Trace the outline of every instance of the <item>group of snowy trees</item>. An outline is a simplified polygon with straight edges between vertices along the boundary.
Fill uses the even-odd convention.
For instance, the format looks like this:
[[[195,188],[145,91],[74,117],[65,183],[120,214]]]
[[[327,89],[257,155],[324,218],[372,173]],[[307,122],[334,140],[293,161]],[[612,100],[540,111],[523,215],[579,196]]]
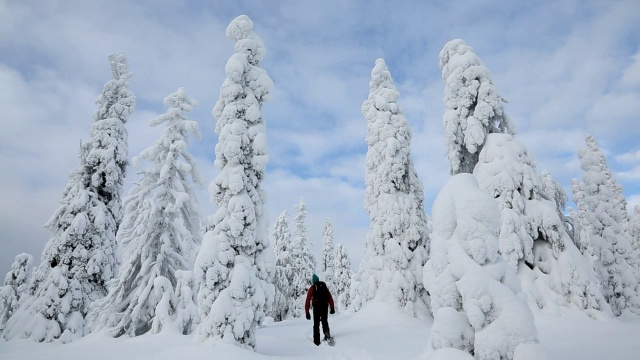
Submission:
[[[446,44],[439,57],[445,87],[445,114],[443,119],[452,177],[434,203],[433,251],[424,272],[425,284],[430,291],[434,323],[431,340],[431,349],[451,348],[471,354],[478,358],[539,358],[543,356],[537,344],[536,332],[529,309],[538,308],[557,313],[568,313],[577,309],[594,318],[621,315],[624,309],[639,313],[638,286],[640,278],[639,252],[631,245],[635,236],[629,221],[621,187],[616,184],[593,138],[587,135],[587,149],[579,152],[584,181],[574,180],[572,190],[577,209],[568,216],[564,214],[567,197],[559,183],[547,173],[537,174],[534,161],[523,145],[516,140],[514,127],[501,106],[505,99],[499,96],[486,68],[470,47],[459,39]],[[511,318],[510,322],[501,321],[504,316]],[[521,306],[526,298],[530,307]],[[514,329],[514,318],[520,319]]]
[[[115,337],[157,333],[168,327],[183,333],[255,349],[255,328],[269,315],[277,321],[301,316],[312,274],[318,273],[327,284],[340,310],[360,311],[371,300],[391,303],[418,317],[434,316],[430,348],[437,357],[456,352],[482,359],[543,358],[531,309],[568,313],[578,311],[597,318],[640,312],[640,207],[629,217],[621,187],[617,184],[593,136],[586,136],[587,148],[578,153],[584,176],[571,184],[576,210],[565,209],[568,198],[561,185],[547,172],[537,173],[534,159],[520,142],[487,67],[462,39],[448,42],[439,55],[444,85],[444,132],[451,175],[433,205],[433,222],[425,215],[423,187],[411,160],[411,128],[399,105],[399,94],[383,58],[375,61],[369,85],[370,92],[361,109],[367,123],[366,188],[365,208],[370,216],[370,230],[364,242],[364,257],[353,275],[344,243],[334,244],[333,224],[327,218],[322,233],[322,253],[318,263],[313,255],[306,222],[307,206],[302,198],[296,206],[295,229],[289,229],[289,211],[280,214],[269,238],[263,183],[268,156],[266,126],[261,107],[269,98],[273,83],[260,64],[267,50],[245,15],[232,20],[225,33],[237,50],[225,65],[226,78],[213,111],[219,140],[215,148],[217,175],[208,188],[217,212],[202,222],[193,188],[203,184],[195,159],[188,151],[190,137],[201,138],[197,125],[186,116],[195,104],[182,88],[165,99],[168,111],[151,121],[150,126],[167,126],[157,142],[132,160],[140,176],[127,196],[121,200],[128,155],[126,123],[136,103],[128,81],[131,76],[123,53],[109,55],[112,76],[99,96],[89,141],[80,145],[80,160],[63,192],[61,204],[46,224],[52,235],[36,268],[29,254],[18,255],[0,290],[0,332],[3,337],[68,342],[94,331],[105,331]]]
[[[323,241],[320,268],[316,269],[316,261],[311,252],[311,244],[308,238],[306,221],[307,209],[303,198],[296,206],[295,230],[292,234],[289,228],[289,212],[285,210],[277,219],[273,233],[276,261],[274,282],[276,295],[272,314],[275,321],[304,316],[304,304],[313,273],[318,272],[321,279],[326,283],[336,302],[339,309],[346,310],[350,304],[351,278],[350,261],[343,243],[333,246],[333,228],[330,219],[326,220],[323,229]]]

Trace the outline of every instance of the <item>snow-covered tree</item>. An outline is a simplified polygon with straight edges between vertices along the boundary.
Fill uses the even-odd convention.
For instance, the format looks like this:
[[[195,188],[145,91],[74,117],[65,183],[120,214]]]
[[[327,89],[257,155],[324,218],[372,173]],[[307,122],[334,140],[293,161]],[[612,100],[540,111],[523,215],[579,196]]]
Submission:
[[[151,126],[166,124],[166,128],[158,140],[134,159],[134,165],[138,166],[141,159],[148,161],[150,165],[139,172],[141,178],[134,186],[125,200],[124,219],[116,237],[123,248],[123,259],[118,276],[111,282],[108,295],[92,304],[90,317],[92,330],[109,328],[111,334],[116,337],[123,335],[135,336],[151,331],[155,333],[160,331],[165,323],[174,319],[178,306],[176,295],[178,283],[176,272],[191,269],[196,250],[201,241],[200,229],[201,223],[193,183],[203,185],[195,160],[188,150],[190,133],[199,139],[200,133],[196,122],[187,119],[186,113],[195,105],[182,88],[165,98],[164,103],[170,107],[166,113],[150,121]],[[188,329],[178,328],[183,334]],[[161,313],[166,315],[160,319]]]
[[[337,300],[338,309],[345,310],[349,308],[351,304],[350,289],[351,291],[351,264],[346,248],[342,242],[335,245],[335,254],[334,256],[335,262],[334,266],[335,270],[335,276],[334,274],[336,290],[334,296]]]
[[[498,235],[500,254],[513,268],[517,268],[524,290],[533,306],[553,311],[558,307],[565,308],[576,307],[596,317],[603,313],[608,316],[609,310],[597,285],[597,276],[591,264],[576,247],[565,229],[564,222],[558,214],[558,206],[553,196],[542,191],[542,183],[535,170],[535,163],[524,146],[511,135],[507,134],[494,133],[488,134],[473,174],[478,181],[480,188],[497,200],[500,213],[500,223]]]
[[[247,348],[255,348],[255,328],[263,321],[266,311],[273,305],[274,287],[269,282],[273,275],[275,258],[268,237],[268,219],[264,205],[266,194],[261,186],[268,157],[267,150],[266,127],[261,108],[264,101],[268,99],[273,83],[267,74],[259,65],[266,51],[263,42],[253,30],[253,22],[244,14],[231,21],[226,31],[227,38],[235,42],[236,53],[230,58],[225,67],[227,77],[220,90],[220,97],[212,113],[217,118],[216,131],[220,136],[216,148],[216,165],[220,171],[209,187],[213,202],[218,208],[212,218],[196,260],[194,272],[199,285],[198,298],[201,322],[197,330],[201,339],[212,338]]]
[[[490,133],[503,133],[516,134],[511,122],[503,110],[503,103],[507,101],[500,96],[492,81],[490,72],[470,46],[460,39],[449,41],[440,52],[440,67],[445,86],[444,97],[445,113],[443,119],[445,137],[452,174],[472,172],[478,160],[478,156],[484,144],[486,135]]]
[[[84,335],[85,319],[90,303],[106,295],[106,284],[113,276],[113,268],[115,264],[114,245],[115,221],[98,195],[92,191],[90,167],[86,163],[86,155],[90,147],[81,144],[80,164],[72,174],[62,197],[61,205],[54,213],[45,226],[51,231],[52,235],[43,252],[40,264],[34,272],[30,282],[28,294],[20,307],[8,321],[3,336],[8,339],[17,338],[30,338],[38,342],[59,340],[66,343]]]
[[[276,263],[274,280],[275,292],[275,299],[273,307],[273,317],[275,321],[282,321],[288,314],[290,309],[293,305],[293,300],[291,296],[291,285],[293,282],[293,272],[290,259],[291,256],[292,238],[289,228],[288,221],[289,213],[285,210],[281,214],[276,221],[273,234],[274,242],[274,251],[276,259]]]
[[[293,274],[291,285],[291,296],[293,300],[290,310],[291,315],[295,317],[299,317],[304,315],[304,304],[308,289],[311,283],[311,279],[316,267],[316,262],[311,250],[311,243],[307,236],[307,227],[306,223],[307,207],[302,197],[296,206],[295,229],[293,236],[293,243],[290,251],[290,261]]]
[[[196,328],[200,321],[199,309],[197,305],[197,286],[193,272],[189,270],[178,270],[174,273],[176,274],[177,283],[175,287],[175,296],[177,304],[175,307],[175,319],[171,319],[177,324],[177,329],[185,335],[192,333]]]
[[[122,208],[121,197],[126,168],[128,161],[128,135],[125,126],[129,116],[135,109],[135,95],[130,91],[128,81],[132,74],[129,70],[125,53],[119,52],[108,55],[113,79],[105,84],[102,92],[96,102],[99,107],[94,116],[94,122],[90,131],[91,139],[86,160],[91,182],[92,189],[106,206],[115,222],[115,227],[114,231],[118,229],[122,218]]]
[[[27,292],[30,279],[31,278],[33,257],[30,254],[22,253],[16,256],[10,270],[6,275],[3,287],[0,287],[0,334],[4,329],[6,323],[11,316],[18,308],[20,301]]]
[[[323,229],[323,238],[322,259],[321,270],[324,275],[324,281],[327,285],[329,289],[332,293],[335,292],[335,262],[334,260],[335,254],[333,242],[333,228],[330,219],[326,219]]]
[[[497,204],[492,197],[479,189],[477,180],[470,174],[457,174],[447,182],[435,200],[433,207],[433,228],[431,257],[424,269],[425,286],[430,290],[434,321],[431,337],[432,350],[451,348],[459,349],[470,353],[477,359],[514,359],[525,358],[513,353],[523,352],[522,346],[526,347],[527,359],[544,359],[544,352],[537,343],[537,333],[532,313],[525,301],[515,269],[507,264],[499,254],[499,244],[496,235],[500,222],[500,215]]]
[[[628,228],[628,232],[631,242],[631,244],[635,252],[637,252],[640,256],[640,206],[636,205],[634,208],[634,212],[629,222]],[[639,257],[636,258],[640,261]]]
[[[616,183],[607,165],[606,160],[592,136],[586,135],[587,148],[580,150],[578,154],[583,172],[582,181],[574,186],[574,198],[583,227],[587,230],[590,253],[597,258],[595,263],[601,277],[604,295],[611,307],[614,315],[618,316],[626,309],[640,314],[640,300],[637,273],[637,264],[633,249],[625,231],[625,226],[628,221],[626,210],[626,202],[621,195],[621,188]]]
[[[545,170],[540,174],[541,191],[551,197],[556,202],[556,210],[560,219],[561,219],[566,231],[572,240],[574,238],[573,229],[571,226],[571,220],[567,218],[564,213],[568,199],[568,197],[561,184],[550,174]]]
[[[377,59],[371,74],[369,98],[362,104],[362,113],[367,121],[367,146],[365,183],[366,187],[365,207],[371,220],[370,229],[366,240],[364,257],[359,269],[356,297],[352,299],[352,305],[357,312],[366,303],[374,298],[395,302],[412,314],[421,316],[428,311],[428,296],[422,281],[422,269],[428,257],[429,249],[428,221],[423,206],[423,189],[411,160],[410,152],[411,134],[408,123],[397,102],[399,94],[383,59]]]

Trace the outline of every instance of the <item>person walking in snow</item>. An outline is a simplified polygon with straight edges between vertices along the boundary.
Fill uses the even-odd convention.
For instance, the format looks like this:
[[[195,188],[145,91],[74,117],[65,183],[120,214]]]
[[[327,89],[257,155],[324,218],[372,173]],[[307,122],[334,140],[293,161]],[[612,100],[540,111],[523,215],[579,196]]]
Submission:
[[[317,275],[313,273],[312,280],[312,284],[307,293],[305,304],[305,311],[307,320],[311,320],[310,311],[309,313],[310,305],[313,310],[313,337],[315,345],[320,345],[320,337],[319,328],[321,322],[324,335],[324,340],[328,341],[332,340],[328,323],[328,315],[327,313],[330,307],[330,314],[334,314],[335,312],[334,302],[331,294],[325,283],[319,280]]]

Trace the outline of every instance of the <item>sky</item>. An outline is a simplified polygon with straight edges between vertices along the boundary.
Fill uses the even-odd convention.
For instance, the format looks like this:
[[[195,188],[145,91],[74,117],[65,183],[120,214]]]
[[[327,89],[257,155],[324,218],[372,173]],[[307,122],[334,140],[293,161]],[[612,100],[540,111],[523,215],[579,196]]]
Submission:
[[[211,114],[225,76],[223,67],[234,52],[233,42],[225,38],[225,27],[236,17],[245,13],[253,20],[255,32],[262,38],[268,51],[261,64],[275,83],[271,98],[264,106],[270,158],[263,186],[268,194],[267,206],[271,228],[284,209],[291,213],[290,227],[294,226],[295,205],[303,197],[308,209],[307,224],[315,256],[319,259],[324,222],[330,218],[334,229],[334,243],[345,242],[354,269],[362,257],[369,221],[364,205],[365,140],[366,123],[359,109],[369,93],[370,72],[377,58],[384,58],[400,94],[399,102],[412,130],[412,159],[425,190],[425,210],[430,216],[432,203],[449,176],[442,124],[444,88],[439,67],[439,52],[448,41],[459,38],[471,46],[489,69],[499,93],[510,101],[504,107],[516,127],[518,138],[536,161],[538,173],[546,169],[570,193],[571,179],[582,176],[576,152],[585,146],[584,135],[595,136],[631,208],[640,203],[640,1],[582,1],[392,1],[338,0],[228,1],[112,0],[108,1],[0,0],[0,274],[6,274],[17,253],[31,253],[37,262],[51,234],[43,226],[59,205],[70,172],[78,165],[79,142],[88,140],[97,96],[111,76],[107,56],[114,51],[125,51],[131,72],[130,87],[137,97],[136,110],[127,123],[130,159],[152,144],[163,129],[149,127],[148,121],[167,111],[162,100],[182,86],[199,104],[189,118],[198,122],[203,139],[193,140],[190,147],[206,184],[197,193],[202,216],[214,214],[207,190],[218,171],[214,168],[215,120]],[[136,168],[128,168],[124,194],[137,178]]]

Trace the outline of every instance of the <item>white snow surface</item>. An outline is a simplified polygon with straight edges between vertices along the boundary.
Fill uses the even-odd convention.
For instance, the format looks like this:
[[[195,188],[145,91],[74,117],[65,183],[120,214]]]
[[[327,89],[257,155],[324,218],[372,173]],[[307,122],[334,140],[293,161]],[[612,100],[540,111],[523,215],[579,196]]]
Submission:
[[[256,334],[257,345],[255,352],[230,345],[197,341],[197,335],[183,335],[168,329],[158,334],[147,334],[132,338],[113,338],[104,332],[92,334],[68,344],[52,343],[39,343],[29,340],[0,341],[0,359],[25,360],[37,359],[44,360],[52,359],[83,360],[90,356],[92,360],[122,359],[135,360],[149,359],[160,360],[188,359],[192,360],[229,359],[245,360],[276,359],[429,359],[465,360],[472,359],[468,354],[452,349],[441,349],[427,358],[426,348],[430,336],[432,323],[431,319],[421,320],[412,317],[393,305],[374,301],[369,303],[357,313],[343,312],[329,316],[329,322],[337,344],[333,347],[323,344],[317,348],[311,341],[312,322],[299,318],[275,323],[267,322],[258,328]],[[608,359],[625,360],[637,359],[640,347],[637,336],[640,332],[640,317],[631,316],[605,320],[581,319],[545,314],[533,311],[541,345],[546,351],[548,359],[570,359],[593,360]]]

